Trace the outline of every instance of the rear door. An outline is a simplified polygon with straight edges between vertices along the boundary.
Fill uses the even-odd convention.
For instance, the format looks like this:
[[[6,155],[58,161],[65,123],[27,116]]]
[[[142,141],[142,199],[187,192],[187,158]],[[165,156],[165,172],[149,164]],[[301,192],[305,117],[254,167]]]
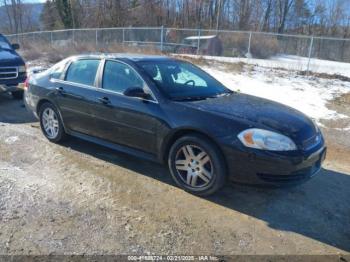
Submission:
[[[109,141],[151,153],[154,153],[156,149],[156,131],[160,122],[158,117],[159,113],[159,106],[155,98],[151,98],[148,100],[132,97],[128,97],[122,94],[128,87],[141,87],[148,93],[152,94],[145,82],[137,72],[130,66],[126,63],[112,60],[107,60],[104,66],[99,97],[96,100],[100,103],[95,106],[93,114],[95,115],[98,136]]]
[[[56,100],[59,107],[66,127],[70,130],[90,135],[94,135],[94,120],[92,114],[92,108],[95,102],[97,93],[96,82],[96,77],[100,63],[100,59],[81,59],[72,62],[69,66],[63,80],[56,80],[56,91],[57,93]]]

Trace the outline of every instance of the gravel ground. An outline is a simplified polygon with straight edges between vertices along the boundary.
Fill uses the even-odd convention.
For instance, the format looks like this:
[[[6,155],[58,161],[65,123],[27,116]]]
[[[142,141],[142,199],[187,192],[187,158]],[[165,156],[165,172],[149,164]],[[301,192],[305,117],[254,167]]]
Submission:
[[[328,158],[321,173],[310,181],[297,187],[280,189],[258,188],[239,185],[229,185],[221,192],[209,198],[200,198],[189,194],[175,187],[165,167],[116,152],[73,138],[61,145],[49,143],[42,135],[37,122],[24,109],[22,102],[13,100],[10,96],[0,95],[0,254],[188,254],[337,254],[350,252],[350,147],[347,133],[338,131],[324,131],[329,147]]]

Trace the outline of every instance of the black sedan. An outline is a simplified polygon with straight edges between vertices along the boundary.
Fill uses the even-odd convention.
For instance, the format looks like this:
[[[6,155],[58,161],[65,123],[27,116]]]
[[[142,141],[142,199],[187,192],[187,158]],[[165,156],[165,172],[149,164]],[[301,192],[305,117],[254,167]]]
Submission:
[[[44,72],[32,76],[27,83],[25,94],[25,104],[39,119],[43,133],[51,142],[60,142],[69,136],[73,136],[97,143],[111,148],[148,159],[168,164],[173,179],[181,188],[198,195],[209,195],[220,189],[228,179],[245,183],[294,184],[308,179],[318,172],[325,157],[326,149],[323,137],[317,126],[305,115],[289,107],[267,100],[231,91],[211,76],[191,63],[163,56],[151,56],[112,54],[110,55],[91,55],[71,57],[60,62]]]

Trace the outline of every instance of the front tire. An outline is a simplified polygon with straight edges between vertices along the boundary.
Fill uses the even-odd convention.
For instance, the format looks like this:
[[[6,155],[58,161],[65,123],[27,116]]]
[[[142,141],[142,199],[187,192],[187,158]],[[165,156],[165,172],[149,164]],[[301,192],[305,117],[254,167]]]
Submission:
[[[23,92],[23,90],[19,90],[17,91],[12,91],[11,94],[13,97],[13,98],[18,99],[18,100],[23,99],[24,90]]]
[[[61,142],[67,138],[67,135],[64,130],[58,111],[55,106],[50,103],[44,103],[40,108],[39,112],[40,126],[43,133],[48,140],[55,143]]]
[[[171,148],[169,153],[168,162],[169,167],[172,177],[177,184],[179,186],[186,191],[199,196],[207,196],[212,194],[219,190],[224,184],[226,180],[226,167],[224,159],[220,151],[217,146],[204,136],[193,134],[195,135],[189,135],[182,137],[175,142]]]

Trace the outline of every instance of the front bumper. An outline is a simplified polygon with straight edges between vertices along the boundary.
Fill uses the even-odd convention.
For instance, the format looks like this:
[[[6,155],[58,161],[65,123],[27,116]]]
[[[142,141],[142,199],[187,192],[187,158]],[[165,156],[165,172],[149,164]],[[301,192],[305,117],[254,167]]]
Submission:
[[[23,90],[23,83],[25,82],[26,76],[27,75],[20,75],[18,78],[5,80],[0,80],[0,93],[17,91],[22,90]]]
[[[273,185],[296,184],[306,181],[318,173],[321,169],[322,164],[325,159],[327,150],[322,140],[322,143],[315,148],[310,152],[301,152],[290,154],[286,153],[282,155],[276,152],[258,151],[243,151],[235,149],[231,147],[225,146],[223,150],[226,157],[228,167],[231,181],[252,184],[269,184]]]
[[[20,85],[13,86],[3,85],[0,84],[0,93],[4,93],[16,91],[23,90],[20,86]]]

